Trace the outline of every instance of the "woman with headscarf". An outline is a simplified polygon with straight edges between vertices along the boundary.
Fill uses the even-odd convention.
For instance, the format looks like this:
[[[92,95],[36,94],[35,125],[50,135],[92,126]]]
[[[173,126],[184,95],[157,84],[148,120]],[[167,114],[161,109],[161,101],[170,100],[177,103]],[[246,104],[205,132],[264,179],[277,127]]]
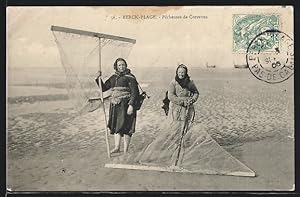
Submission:
[[[122,58],[118,58],[114,63],[115,74],[113,74],[104,84],[101,80],[102,86],[103,93],[104,92],[110,89],[111,91],[110,104],[109,113],[108,128],[110,129],[110,133],[114,135],[115,142],[115,146],[111,153],[115,153],[120,152],[120,148],[121,138],[124,137],[124,153],[127,153],[132,135],[135,131],[136,119],[136,110],[134,106],[139,95],[138,84],[135,77],[127,66],[127,62]]]
[[[168,115],[169,123],[167,127],[163,127],[158,131],[155,139],[139,153],[130,155],[123,155],[126,157],[118,158],[112,162],[112,166],[119,168],[137,169],[161,171],[176,172],[184,172],[208,174],[218,174],[240,176],[254,176],[255,174],[252,170],[235,158],[225,150],[213,139],[200,122],[194,122],[195,109],[193,103],[197,101],[199,94],[195,84],[190,78],[188,74],[188,68],[184,65],[179,65],[176,70],[176,76],[171,82],[169,87],[168,94],[170,101],[170,109]]]
[[[140,156],[139,163],[147,165],[170,166],[176,166],[184,150],[181,150],[182,146],[184,145],[183,138],[187,132],[190,125],[194,118],[195,110],[193,105],[197,100],[199,96],[199,92],[195,84],[190,78],[188,74],[188,70],[186,66],[181,63],[177,68],[175,78],[171,82],[169,86],[168,92],[168,96],[170,100],[170,107],[168,115],[168,124],[166,128],[164,128],[160,135],[146,148]]]
[[[186,66],[182,64],[181,64],[177,67],[176,72],[175,79],[172,80],[170,84],[168,92],[168,96],[171,102],[170,103],[170,110],[169,115],[171,123],[174,121],[191,120],[193,120],[195,113],[193,103],[196,102],[199,96],[199,93],[194,83],[190,78],[188,74],[188,70]]]

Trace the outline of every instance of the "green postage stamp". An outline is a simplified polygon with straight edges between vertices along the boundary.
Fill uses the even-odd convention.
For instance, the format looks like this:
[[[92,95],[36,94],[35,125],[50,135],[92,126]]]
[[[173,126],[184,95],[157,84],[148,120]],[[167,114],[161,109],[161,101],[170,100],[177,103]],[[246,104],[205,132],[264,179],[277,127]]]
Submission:
[[[275,14],[234,14],[233,17],[233,52],[239,53],[243,53],[246,52],[249,45],[252,40],[259,34],[267,30],[279,29],[279,15]],[[278,46],[278,40],[275,36],[270,43],[268,39],[268,44],[264,46],[264,51],[267,51],[273,48]]]

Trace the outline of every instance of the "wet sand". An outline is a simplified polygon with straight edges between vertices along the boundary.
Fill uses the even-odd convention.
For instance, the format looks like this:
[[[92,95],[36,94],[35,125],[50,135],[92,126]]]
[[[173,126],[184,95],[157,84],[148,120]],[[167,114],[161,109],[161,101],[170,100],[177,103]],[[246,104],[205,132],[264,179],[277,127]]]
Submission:
[[[294,121],[293,88],[292,79],[282,83],[271,85],[256,80],[247,70],[239,71],[202,71],[193,70],[191,75],[200,90],[200,97],[196,105],[196,122],[205,130],[224,148],[235,157],[256,172],[257,177],[241,177],[145,171],[112,169],[103,167],[109,160],[106,154],[103,113],[101,109],[94,112],[79,116],[73,111],[64,89],[54,84],[46,82],[51,88],[33,84],[25,86],[21,82],[8,88],[9,93],[16,89],[15,94],[9,94],[8,103],[7,153],[8,174],[7,181],[8,187],[15,191],[124,191],[135,190],[142,191],[181,190],[208,191],[217,190],[292,190],[294,181]],[[138,79],[143,79],[142,83],[149,84],[145,88],[151,98],[145,102],[138,114],[136,133],[133,138],[130,151],[139,151],[158,135],[164,118],[164,113],[161,108],[168,81],[154,75],[151,79],[137,72]],[[172,78],[172,74],[166,74],[166,78]],[[110,135],[110,144],[114,140]]]

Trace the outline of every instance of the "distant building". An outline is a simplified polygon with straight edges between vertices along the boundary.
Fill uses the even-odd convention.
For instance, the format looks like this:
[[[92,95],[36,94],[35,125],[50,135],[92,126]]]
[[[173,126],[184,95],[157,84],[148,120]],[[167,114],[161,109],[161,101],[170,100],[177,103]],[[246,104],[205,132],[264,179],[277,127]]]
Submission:
[[[209,65],[206,61],[206,67],[209,68],[216,68],[216,65]]]
[[[244,64],[239,64],[241,65],[235,64],[234,63],[234,68],[248,68],[248,65]]]
[[[248,68],[248,66],[245,59],[244,54],[235,54],[235,58],[233,62],[234,68]]]

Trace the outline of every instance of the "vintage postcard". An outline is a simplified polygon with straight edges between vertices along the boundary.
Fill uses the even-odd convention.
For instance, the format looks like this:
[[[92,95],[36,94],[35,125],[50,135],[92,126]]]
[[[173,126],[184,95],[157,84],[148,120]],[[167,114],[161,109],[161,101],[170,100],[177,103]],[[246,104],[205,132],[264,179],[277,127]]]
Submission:
[[[294,11],[292,6],[161,6],[103,7],[99,6],[81,7],[7,7],[7,191],[227,191],[293,191],[295,182],[294,133]]]

